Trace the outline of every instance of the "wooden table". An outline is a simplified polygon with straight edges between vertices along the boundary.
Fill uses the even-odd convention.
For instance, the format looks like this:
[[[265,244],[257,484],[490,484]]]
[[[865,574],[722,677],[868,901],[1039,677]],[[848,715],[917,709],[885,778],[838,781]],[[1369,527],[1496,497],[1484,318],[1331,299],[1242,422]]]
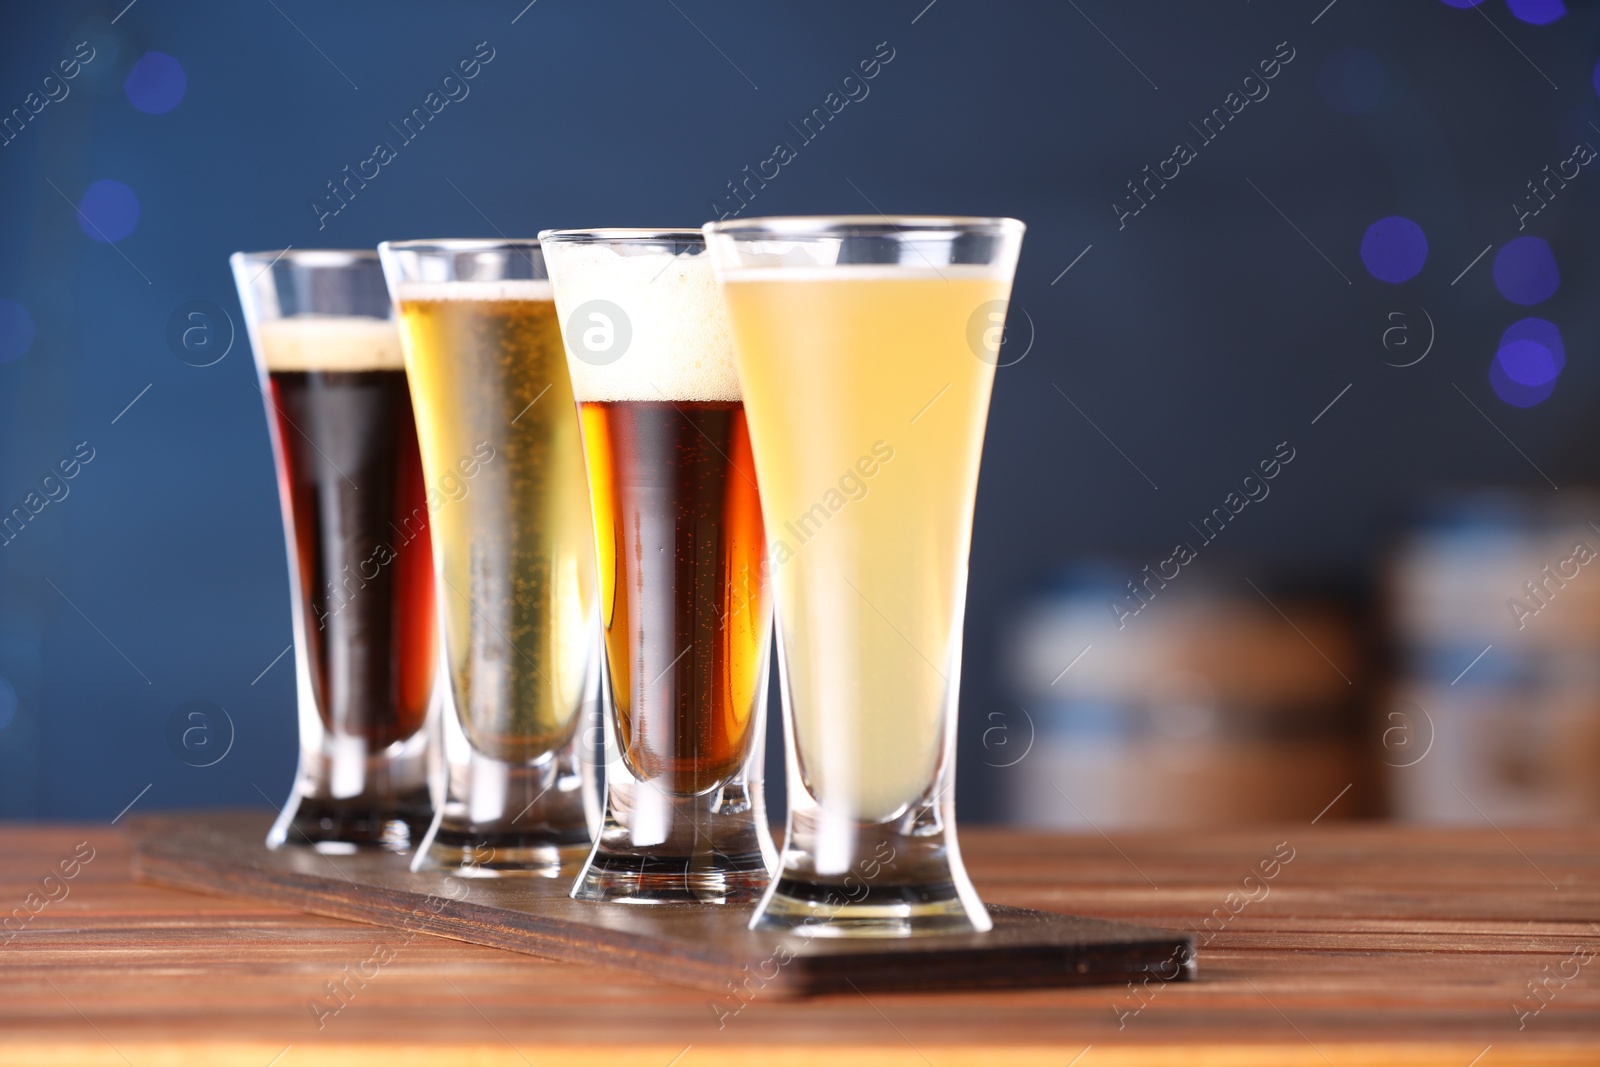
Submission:
[[[721,1029],[705,993],[506,952],[134,883],[121,830],[105,826],[14,826],[0,830],[0,909],[23,908],[44,877],[86,841],[95,853],[13,937],[0,931],[0,1064],[211,1065],[553,1065],[591,1063],[686,1067],[714,1064],[1033,1065],[1468,1065],[1600,1064],[1600,829],[1426,830],[1327,824],[1217,833],[1058,836],[969,828],[961,838],[972,874],[986,900],[1200,931],[1199,982],[1012,993],[840,996],[797,1002],[724,1000]],[[336,1014],[310,1008],[339,980],[348,990]],[[350,971],[373,974],[359,986]]]

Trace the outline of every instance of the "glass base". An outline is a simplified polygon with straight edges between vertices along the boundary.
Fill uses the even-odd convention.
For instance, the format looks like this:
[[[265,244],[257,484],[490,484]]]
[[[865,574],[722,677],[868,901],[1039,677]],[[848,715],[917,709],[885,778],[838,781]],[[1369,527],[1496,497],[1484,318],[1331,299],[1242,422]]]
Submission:
[[[395,796],[337,799],[296,794],[279,816],[267,838],[268,848],[276,848],[285,845],[307,845],[327,854],[348,854],[364,848],[378,848],[398,852],[408,852],[427,829],[433,817],[431,798],[425,785]]]
[[[600,837],[570,894],[576,900],[619,903],[754,903],[760,899],[770,882],[775,853],[758,790],[739,779],[697,796],[671,796],[628,776],[626,769],[613,765]]]
[[[601,847],[592,854],[570,895],[576,900],[618,903],[753,903],[760,899],[771,878],[760,850],[733,854],[717,852],[682,857],[639,854],[635,851],[614,851]]]
[[[953,882],[912,886],[873,886],[864,888],[808,883],[790,878],[780,878],[751,924],[750,929],[811,937],[847,938],[856,937],[906,937],[987,932],[993,924],[985,911],[973,913]]]
[[[486,878],[530,876],[535,877],[555,877],[582,860],[590,845],[589,835],[583,827],[560,835],[546,831],[530,832],[441,823],[419,851],[412,865],[413,871],[449,869],[456,876]]]
[[[994,925],[965,872],[954,831],[952,805],[942,786],[892,820],[879,823],[829,818],[801,792],[801,806],[791,808],[786,843],[777,877],[749,923],[750,929],[810,937],[843,938],[892,938],[985,933]]]
[[[446,798],[410,864],[413,871],[448,871],[462,877],[554,877],[564,871],[569,875],[588,851],[592,840],[586,807],[586,779],[570,744],[537,765],[508,764],[475,752],[446,785]]]

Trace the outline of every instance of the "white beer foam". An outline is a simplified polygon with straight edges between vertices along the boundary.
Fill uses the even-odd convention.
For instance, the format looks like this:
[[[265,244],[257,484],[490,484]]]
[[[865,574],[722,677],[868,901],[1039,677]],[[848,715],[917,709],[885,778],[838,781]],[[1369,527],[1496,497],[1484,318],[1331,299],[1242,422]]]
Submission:
[[[723,301],[707,255],[658,252],[623,254],[604,244],[549,242],[544,254],[556,285],[556,303],[563,330],[575,395],[579,401],[737,401],[742,398]],[[628,317],[629,347],[614,362],[598,364],[580,356],[581,340],[566,335],[570,329],[585,330],[589,324],[570,322],[575,310],[596,299],[617,306]]]
[[[263,362],[269,372],[316,371],[348,372],[404,369],[403,353],[396,324],[393,320],[359,316],[304,315],[262,320],[257,324],[256,334]]]
[[[550,281],[531,279],[512,279],[491,281],[404,282],[392,288],[394,299],[398,302],[423,301],[553,301],[553,290]]]
[[[851,282],[939,280],[944,281],[980,281],[1010,283],[1013,272],[995,266],[976,264],[955,264],[933,265],[917,261],[894,264],[860,264],[757,267],[733,267],[722,270],[722,280],[729,282]]]

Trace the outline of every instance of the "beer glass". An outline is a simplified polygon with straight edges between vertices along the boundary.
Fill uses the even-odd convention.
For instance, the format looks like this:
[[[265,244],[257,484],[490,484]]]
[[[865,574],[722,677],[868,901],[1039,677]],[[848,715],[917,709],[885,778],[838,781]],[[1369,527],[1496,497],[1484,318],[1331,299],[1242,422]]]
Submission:
[[[954,751],[970,533],[980,456],[1001,331],[1024,226],[1011,219],[841,217],[726,221],[704,227],[731,325],[769,541],[786,736],[789,805],[788,832],[777,875],[752,919],[752,928],[821,936],[901,936],[989,930],[991,923],[960,862],[953,820]]]
[[[594,705],[598,674],[594,549],[577,416],[551,290],[537,240],[382,243],[380,253],[400,323],[425,473],[445,497],[433,517],[435,566],[448,696],[442,724],[446,782],[440,807],[412,869],[452,869],[467,875],[556,874],[563,862],[577,862],[591,842],[591,823],[598,820],[593,761],[584,750],[583,721]]]
[[[299,841],[333,853],[373,844],[403,851],[422,835],[432,814],[427,771],[428,721],[435,701],[436,641],[428,507],[400,344],[377,256],[373,251],[291,251],[234,254],[230,259],[253,350],[275,459],[289,565],[300,744],[299,768],[290,797],[268,835],[269,846]]]
[[[579,408],[595,528],[605,660],[602,699],[606,745],[606,806],[600,835],[571,896],[594,901],[755,901],[766,887],[776,858],[766,819],[760,766],[769,656],[770,607],[763,570],[764,539],[757,481],[721,297],[699,231],[571,230],[541,232]]]

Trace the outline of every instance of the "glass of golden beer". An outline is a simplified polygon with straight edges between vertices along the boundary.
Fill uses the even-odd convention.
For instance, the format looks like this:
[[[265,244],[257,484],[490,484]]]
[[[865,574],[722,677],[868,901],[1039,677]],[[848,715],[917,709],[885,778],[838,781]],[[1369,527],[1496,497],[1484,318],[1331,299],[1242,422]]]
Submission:
[[[770,625],[759,492],[726,317],[701,232],[600,229],[541,232],[580,413],[596,536],[605,663],[601,704],[606,738],[606,806],[600,835],[571,895],[581,900],[754,902],[767,887],[776,858],[765,815],[761,773]]]
[[[370,250],[286,250],[235,254],[230,259],[255,359],[275,459],[288,553],[300,742],[299,767],[292,793],[268,835],[268,845],[307,844],[326,852],[348,852],[366,844],[404,851],[419,840],[433,815],[428,778],[428,720],[435,706],[436,642],[428,507],[399,338],[376,253]]]
[[[562,863],[581,860],[598,817],[593,761],[586,752],[584,722],[594,707],[599,668],[594,546],[577,416],[550,284],[537,240],[384,243],[378,248],[398,316],[425,472],[430,486],[449,486],[431,521],[447,699],[442,725],[445,784],[442,803],[413,863],[413,869],[451,869],[482,877],[524,872],[555,876]]]
[[[780,869],[751,922],[752,928],[819,936],[904,936],[988,930],[992,924],[963,869],[954,828],[954,758],[968,560],[977,475],[1001,332],[1024,227],[1014,219],[883,217],[747,219],[709,224],[704,230],[729,315],[769,542],[786,736],[789,812]]]

